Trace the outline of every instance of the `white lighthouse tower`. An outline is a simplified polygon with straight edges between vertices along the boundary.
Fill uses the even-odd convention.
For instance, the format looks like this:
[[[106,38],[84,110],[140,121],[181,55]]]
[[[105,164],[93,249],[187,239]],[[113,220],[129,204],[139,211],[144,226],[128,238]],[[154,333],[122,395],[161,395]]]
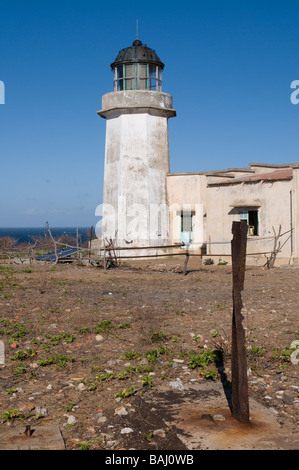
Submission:
[[[164,66],[155,51],[144,45],[136,39],[131,46],[120,51],[117,57],[111,66],[114,76],[114,91],[102,96],[102,110],[97,113],[106,120],[106,139],[104,181],[102,232],[104,238],[116,240],[116,244],[123,247],[160,246],[168,244],[170,239],[169,226],[169,214],[166,177],[170,170],[169,165],[168,119],[177,115],[172,106],[172,96],[162,91],[162,73]]]

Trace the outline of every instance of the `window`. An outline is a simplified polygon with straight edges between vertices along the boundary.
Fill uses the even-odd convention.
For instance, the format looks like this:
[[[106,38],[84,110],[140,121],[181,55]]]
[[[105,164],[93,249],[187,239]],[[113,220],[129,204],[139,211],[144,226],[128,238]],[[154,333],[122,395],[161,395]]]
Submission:
[[[192,247],[193,233],[193,221],[194,213],[191,213],[181,212],[181,242],[182,242],[187,246]]]
[[[123,89],[123,66],[117,66],[115,70],[115,81],[116,87],[115,91],[122,91]]]
[[[240,211],[240,218],[239,216],[240,221],[244,221],[247,223],[248,227],[248,235],[251,236],[258,236],[259,234],[259,225],[258,210],[244,210]]]
[[[161,67],[155,65],[145,64],[122,64],[124,65],[117,66],[114,71],[114,91],[133,90],[143,90],[162,91],[162,72]]]
[[[181,217],[181,232],[192,232],[193,230],[193,215],[192,213],[188,213],[186,214],[182,214]]]

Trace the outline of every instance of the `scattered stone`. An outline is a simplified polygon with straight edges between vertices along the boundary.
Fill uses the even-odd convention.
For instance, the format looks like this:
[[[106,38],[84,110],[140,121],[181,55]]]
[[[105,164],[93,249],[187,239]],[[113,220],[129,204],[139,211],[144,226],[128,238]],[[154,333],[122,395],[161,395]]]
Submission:
[[[46,390],[53,390],[53,387],[50,383],[46,388]]]
[[[78,420],[77,419],[75,416],[71,415],[68,418],[67,423],[68,425],[72,425],[76,424]]]
[[[180,378],[177,378],[176,381],[173,381],[169,383],[170,388],[174,390],[183,391],[184,389],[184,387],[182,383]]]
[[[154,436],[156,436],[160,437],[165,438],[166,435],[164,430],[162,429],[157,429],[159,430],[155,430],[153,433]]]
[[[117,441],[115,440],[108,440],[106,443],[107,447],[115,447],[117,443]]]
[[[95,338],[97,342],[100,342],[104,340],[104,337],[103,336],[98,334],[97,336],[96,334],[96,338]]]
[[[40,407],[36,407],[35,410],[36,416],[44,417],[47,416],[48,412],[47,408],[43,407],[44,408]]]
[[[184,360],[180,359],[173,359],[173,362],[181,364],[184,363]]]
[[[294,397],[288,396],[289,395],[284,395],[282,399],[285,404],[292,405],[294,401]]]
[[[115,414],[120,416],[124,416],[129,414],[128,413],[126,409],[122,406],[123,407],[120,407],[116,409],[115,410]]]
[[[85,387],[84,383],[80,383],[77,388],[79,391],[83,391],[86,390],[86,385]]]
[[[217,414],[213,415],[214,422],[215,421],[225,421],[225,417],[221,414]]]
[[[125,428],[121,429],[121,434],[128,434],[134,432],[132,428]]]
[[[105,423],[107,421],[107,417],[103,416],[99,418],[97,422],[100,424],[101,423]]]

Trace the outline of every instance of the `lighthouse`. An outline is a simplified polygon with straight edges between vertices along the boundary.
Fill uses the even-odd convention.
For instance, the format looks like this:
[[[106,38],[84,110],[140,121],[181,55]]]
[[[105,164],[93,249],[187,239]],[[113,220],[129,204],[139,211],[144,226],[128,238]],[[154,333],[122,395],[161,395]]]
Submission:
[[[121,50],[111,65],[113,76],[113,91],[102,96],[102,108],[98,113],[106,122],[106,133],[103,202],[102,213],[102,235],[104,239],[114,240],[119,247],[147,247],[168,245],[170,240],[169,225],[169,210],[166,175],[170,172],[169,157],[168,119],[176,116],[171,95],[162,91],[162,73],[165,67],[156,52],[137,39],[131,46]]]

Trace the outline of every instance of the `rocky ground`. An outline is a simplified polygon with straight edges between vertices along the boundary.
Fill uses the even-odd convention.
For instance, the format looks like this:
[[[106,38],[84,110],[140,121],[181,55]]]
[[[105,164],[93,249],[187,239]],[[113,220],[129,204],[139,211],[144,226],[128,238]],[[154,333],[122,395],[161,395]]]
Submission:
[[[155,449],[164,450],[185,448],[169,418],[167,403],[179,401],[183,393],[196,394],[202,384],[209,382],[221,382],[229,391],[231,362],[232,281],[231,268],[227,266],[201,266],[196,258],[190,260],[187,275],[182,275],[183,260],[171,258],[162,261],[138,262],[105,271],[91,266],[65,265],[0,265],[0,339],[4,347],[4,364],[0,366],[1,387],[0,404],[0,430],[29,425],[33,427],[55,424],[59,427],[67,449]],[[299,425],[299,364],[296,364],[295,341],[299,340],[298,302],[299,268],[277,268],[247,267],[243,295],[249,386],[250,396],[271,410],[274,415],[294,425]],[[156,399],[162,392],[164,397],[163,406]]]

